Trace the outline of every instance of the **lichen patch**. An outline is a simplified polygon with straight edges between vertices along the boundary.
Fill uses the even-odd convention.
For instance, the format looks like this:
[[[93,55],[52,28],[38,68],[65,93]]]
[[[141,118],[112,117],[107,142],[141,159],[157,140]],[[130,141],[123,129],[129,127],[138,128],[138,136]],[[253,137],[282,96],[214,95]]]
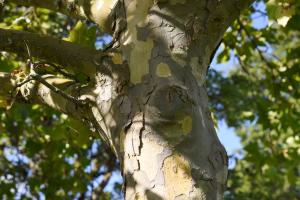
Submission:
[[[149,73],[149,60],[151,56],[152,49],[154,45],[153,43],[153,39],[149,38],[145,41],[141,41],[137,39],[137,27],[145,27],[148,23],[148,19],[147,15],[149,10],[153,4],[153,0],[148,0],[142,1],[134,0],[128,5],[127,12],[127,31],[124,35],[125,42],[122,44],[130,46],[129,59],[129,66],[131,75],[130,79],[132,83],[136,84],[141,82],[143,76]]]
[[[161,63],[157,65],[156,71],[156,75],[159,77],[163,77],[165,78],[171,76],[171,71],[169,65],[168,65],[165,63]]]

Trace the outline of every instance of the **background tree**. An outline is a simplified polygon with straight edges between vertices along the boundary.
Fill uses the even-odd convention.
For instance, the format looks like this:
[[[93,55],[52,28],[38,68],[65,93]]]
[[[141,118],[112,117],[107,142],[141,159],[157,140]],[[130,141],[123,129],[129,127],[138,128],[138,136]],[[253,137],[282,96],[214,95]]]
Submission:
[[[210,89],[211,99],[218,119],[225,118],[228,124],[236,128],[236,132],[241,138],[243,149],[240,153],[242,159],[237,161],[235,168],[230,172],[226,199],[300,199],[299,165],[300,148],[299,131],[299,94],[300,90],[299,77],[300,73],[299,62],[299,33],[300,27],[299,20],[300,6],[299,1],[273,1],[264,2],[258,0],[252,9],[247,12],[237,20],[228,32],[224,39],[225,46],[218,59],[223,60],[232,56],[236,57],[239,64],[226,78],[216,74],[211,75],[213,85],[218,86]],[[253,27],[252,22],[254,17],[267,17],[267,24],[259,29]],[[231,155],[233,161],[235,156]]]
[[[189,119],[191,101],[200,98],[200,102],[196,101],[194,107],[206,107],[205,93],[201,91],[198,97],[191,90],[198,90],[193,76],[197,77],[198,82],[202,85],[209,59],[227,27],[239,13],[239,9],[247,5],[240,5],[235,8],[226,5],[232,1],[219,2],[209,1],[196,7],[193,1],[155,1],[157,8],[152,8],[149,17],[152,24],[142,23],[145,12],[152,5],[147,3],[127,4],[127,26],[124,28],[124,12],[118,7],[114,7],[115,13],[105,21],[109,8],[100,12],[87,1],[27,1],[11,0],[1,6],[1,28],[29,31],[63,39],[70,42],[55,48],[50,48],[62,43],[56,40],[22,32],[0,30],[0,49],[7,51],[1,55],[1,70],[14,73],[1,75],[0,104],[4,107],[10,107],[13,101],[17,101],[10,110],[2,110],[1,120],[0,183],[0,192],[4,198],[53,198],[88,199],[111,198],[120,199],[120,184],[114,184],[113,192],[103,193],[104,187],[112,186],[112,174],[118,171],[118,162],[108,146],[114,146],[113,151],[118,152],[118,145],[111,144],[111,138],[104,138],[108,130],[103,130],[103,124],[93,121],[90,115],[84,122],[89,129],[72,118],[86,119],[86,105],[91,103],[81,100],[90,99],[89,92],[94,83],[92,75],[102,74],[104,78],[98,77],[103,84],[102,97],[107,95],[108,87],[115,91],[120,90],[121,102],[114,96],[117,103],[127,105],[116,112],[128,112],[128,104],[149,104],[162,110],[166,115],[159,116],[156,111],[140,106],[145,115],[138,115],[136,110],[130,112],[130,121],[121,121],[118,129],[109,128],[111,132],[118,132],[120,127],[128,133],[132,146],[142,152],[127,151],[132,157],[130,170],[135,172],[127,174],[127,188],[136,188],[128,191],[126,197],[130,198],[130,192],[136,198],[145,196],[149,199],[170,198],[177,196],[183,198],[190,184],[197,183],[191,195],[211,199],[222,193],[224,187],[218,187],[217,175],[218,169],[224,167],[223,156],[211,158],[208,165],[211,171],[204,173],[206,168],[202,166],[191,166],[192,161],[198,160],[187,155],[182,148],[191,149],[194,143],[185,141],[185,135],[192,131],[193,140],[198,137],[193,133],[202,130],[206,144],[217,143],[216,148],[211,149],[200,145],[208,155],[223,152],[216,139],[205,135],[214,133],[209,117],[193,114]],[[226,77],[213,70],[209,71],[207,84],[212,108],[217,119],[225,119],[229,125],[235,127],[243,142],[242,159],[237,161],[236,168],[229,173],[229,187],[225,195],[229,199],[299,199],[299,139],[298,132],[299,106],[298,100],[299,90],[298,35],[299,3],[295,1],[270,1],[266,4],[268,12],[257,10],[255,6],[243,13],[227,32],[223,40],[218,57],[219,62],[224,62],[234,56],[241,63]],[[169,146],[174,147],[179,154],[165,152],[163,175],[167,184],[175,179],[181,182],[181,188],[169,187],[169,197],[155,189],[155,182],[146,187],[148,180],[139,175],[131,176],[137,171],[141,171],[156,160],[146,155],[147,159],[136,162],[137,153],[148,151],[144,136],[150,131],[161,134],[160,142],[167,141]],[[34,100],[26,98],[32,89],[29,82],[21,86],[27,74],[32,72],[25,61],[29,58],[38,63],[33,77],[40,90],[48,91],[44,97],[45,103],[58,110],[68,113],[74,118],[37,104],[28,105],[23,102],[40,103]],[[258,31],[252,27],[253,14],[269,15],[270,25]],[[107,53],[93,50],[95,43],[98,49],[103,42],[104,32],[108,32],[112,23],[114,43],[101,47]],[[129,65],[131,72],[129,90],[126,86],[128,77],[111,66],[115,64],[123,70],[123,58],[130,58]],[[178,115],[171,119],[167,112],[174,114],[174,110],[159,97],[167,93],[170,101],[176,102],[175,110],[179,110]],[[109,120],[123,118],[107,112],[104,125],[112,125]],[[162,34],[155,35],[148,29],[169,33],[176,33],[173,40]],[[56,92],[40,82],[45,80],[65,92]],[[16,97],[9,83],[13,75],[13,84],[21,84]],[[188,41],[192,41],[187,58],[182,51]],[[203,118],[209,130],[195,125],[194,120],[199,123]],[[151,143],[151,153],[155,154],[161,147]],[[190,14],[192,10],[190,6],[197,10],[194,16],[186,16],[188,8]],[[147,96],[144,102],[132,100],[140,96]],[[161,39],[159,43],[150,44],[149,38]],[[140,193],[139,184],[150,189]],[[181,35],[181,24],[189,34]],[[150,70],[138,66],[146,66],[150,57]],[[119,36],[120,32],[127,41],[126,46]],[[102,102],[101,112],[105,112],[106,104]],[[182,85],[182,76],[190,78]],[[100,129],[103,139],[96,139]],[[185,71],[180,70],[178,65],[185,65]],[[125,82],[125,86],[120,88],[115,86]],[[168,175],[169,168],[177,169]],[[138,33],[127,31],[123,30],[134,30],[135,26]],[[125,99],[123,92],[130,95]],[[192,73],[184,73],[192,68]],[[150,76],[140,76],[150,72]],[[181,88],[187,84],[189,89]],[[79,101],[71,97],[80,97]],[[189,19],[182,23],[182,18]],[[194,151],[200,153],[198,147]],[[147,177],[154,173],[153,169]],[[172,49],[170,53],[165,48]],[[152,76],[160,78],[153,80]],[[208,162],[200,159],[202,163]],[[176,18],[180,23],[176,24]]]

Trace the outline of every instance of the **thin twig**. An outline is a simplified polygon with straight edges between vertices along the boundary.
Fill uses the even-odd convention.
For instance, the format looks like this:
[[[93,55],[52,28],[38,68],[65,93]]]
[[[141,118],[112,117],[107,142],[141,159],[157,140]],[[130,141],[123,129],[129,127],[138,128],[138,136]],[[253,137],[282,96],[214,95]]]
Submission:
[[[35,73],[31,73],[29,76],[33,79],[41,83],[47,87],[54,92],[60,95],[66,99],[76,104],[80,104],[82,105],[86,104],[84,102],[77,99],[72,96],[67,94],[58,88],[54,86],[49,83],[39,75]]]
[[[74,79],[74,80],[78,82],[77,78],[72,74],[70,74],[64,71],[58,66],[53,63],[51,63],[43,61],[39,61],[34,63],[38,66],[39,65],[48,65],[52,67],[53,67],[54,70],[60,74],[68,78]]]
[[[15,87],[15,89],[22,86],[27,83],[33,80],[32,78],[27,78],[27,79],[20,83],[18,83]]]

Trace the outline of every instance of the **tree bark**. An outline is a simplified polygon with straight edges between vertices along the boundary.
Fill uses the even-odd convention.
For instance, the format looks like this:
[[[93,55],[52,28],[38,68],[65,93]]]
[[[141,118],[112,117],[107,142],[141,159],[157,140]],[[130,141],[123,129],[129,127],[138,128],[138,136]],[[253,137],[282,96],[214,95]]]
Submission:
[[[204,83],[207,67],[210,63],[210,58],[230,24],[239,16],[240,11],[250,5],[252,0],[163,0],[124,0],[110,2],[111,13],[103,13],[100,24],[109,24],[114,37],[113,49],[99,56],[95,63],[93,56],[89,55],[85,57],[89,63],[94,63],[95,74],[92,81],[82,93],[82,88],[74,87],[71,93],[64,87],[59,88],[77,99],[89,99],[86,107],[80,108],[70,101],[71,108],[63,106],[69,105],[61,94],[54,93],[47,87],[29,87],[34,83],[26,83],[22,87],[32,91],[37,89],[36,95],[31,95],[31,99],[40,99],[40,102],[66,113],[85,119],[92,128],[98,130],[104,139],[112,148],[120,161],[125,183],[125,200],[141,199],[156,200],[163,199],[172,200],[195,199],[199,200],[222,199],[227,179],[227,155],[216,134],[209,109],[207,96]],[[24,5],[30,4],[42,6],[50,9],[57,10],[48,0],[44,2],[29,0],[25,1],[11,0]],[[6,91],[11,91],[16,83],[7,75],[0,75],[0,83],[6,80]],[[6,45],[0,46],[3,50],[16,49],[8,40],[2,39]],[[36,57],[44,58],[42,53],[34,51]],[[26,94],[21,91],[19,95],[26,100]],[[69,43],[60,44],[67,48]],[[8,33],[0,30],[0,35]],[[62,64],[72,66],[72,62]],[[0,93],[5,99],[10,98]],[[65,49],[68,53],[74,51]],[[63,10],[67,14],[71,13]]]
[[[138,199],[222,199],[227,179],[227,156],[225,150],[219,141],[215,132],[208,104],[207,96],[204,86],[206,71],[209,64],[211,55],[220,41],[227,28],[238,15],[240,11],[247,3],[238,1],[224,1],[204,0],[192,1],[188,0],[178,1],[152,1],[124,0],[127,19],[127,29],[122,32],[120,39],[122,53],[129,66],[130,72],[130,81],[135,85],[129,89],[128,94],[131,104],[129,121],[121,134],[122,154],[121,160],[125,182],[125,199]]]
[[[128,61],[131,74],[131,82],[135,84],[134,88],[130,91],[131,99],[137,99],[131,109],[130,124],[123,133],[124,142],[123,155],[123,172],[125,177],[126,199],[221,199],[224,191],[227,175],[227,161],[226,152],[217,138],[210,115],[207,98],[203,84],[210,55],[219,41],[227,26],[217,26],[210,23],[211,18],[220,24],[227,23],[226,16],[210,16],[211,7],[216,5],[210,5],[212,1],[187,1],[177,2],[158,1],[154,3],[150,1],[126,1],[127,29],[121,37],[122,49],[125,56]]]

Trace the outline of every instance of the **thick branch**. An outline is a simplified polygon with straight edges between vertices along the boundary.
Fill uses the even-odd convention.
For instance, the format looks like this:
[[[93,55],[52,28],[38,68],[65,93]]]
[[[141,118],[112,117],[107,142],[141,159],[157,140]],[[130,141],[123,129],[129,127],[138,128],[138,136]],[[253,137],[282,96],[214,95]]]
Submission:
[[[91,0],[77,1],[76,3],[71,1],[65,0],[7,0],[7,2],[11,2],[17,4],[17,5],[28,6],[39,7],[44,8],[55,11],[60,12],[71,17],[79,19],[87,19],[89,14],[88,10],[89,10]]]
[[[105,140],[105,135],[95,120],[90,108],[94,106],[95,96],[94,92],[90,92],[94,90],[90,86],[80,87],[80,85],[69,79],[57,77],[50,75],[46,75],[35,77],[29,81],[22,81],[19,74],[0,72],[0,82],[1,86],[0,95],[0,107],[9,108],[15,100],[17,102],[22,102],[42,104],[51,107],[56,110],[64,113],[74,118],[82,121],[89,126],[97,127],[96,129]]]
[[[97,61],[101,58],[102,54],[101,52],[66,41],[64,41],[47,36],[42,36],[37,34],[20,31],[12,30],[0,29],[0,51],[6,51],[16,53],[20,55],[27,56],[27,49],[26,44],[28,45],[31,55],[39,59],[43,59],[49,62],[58,64],[64,67],[66,70],[78,73],[82,73],[87,75],[91,77],[95,75],[97,65]]]

